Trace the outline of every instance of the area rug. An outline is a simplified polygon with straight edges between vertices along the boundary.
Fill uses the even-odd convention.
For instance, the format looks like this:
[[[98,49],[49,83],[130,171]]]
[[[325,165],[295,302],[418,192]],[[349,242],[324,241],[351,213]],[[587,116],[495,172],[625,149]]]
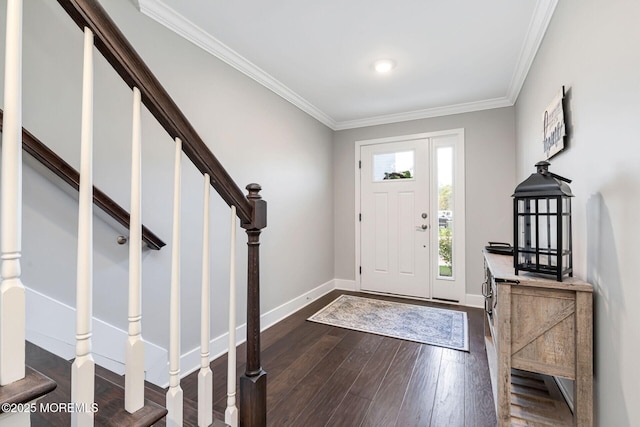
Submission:
[[[358,297],[349,295],[342,295],[306,320],[334,326],[427,344],[459,350],[468,351],[468,321],[466,312],[393,302],[369,298]]]

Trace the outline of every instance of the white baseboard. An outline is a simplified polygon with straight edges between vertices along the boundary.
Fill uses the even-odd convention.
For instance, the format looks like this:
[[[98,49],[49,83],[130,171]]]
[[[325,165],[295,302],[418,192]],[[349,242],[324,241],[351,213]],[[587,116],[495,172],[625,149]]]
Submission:
[[[290,301],[279,306],[262,315],[261,316],[262,331],[270,327],[319,298],[328,293],[336,288],[334,278],[298,297],[291,300]]]
[[[37,345],[67,360],[74,358],[75,352],[75,309],[67,305],[31,289],[27,288],[27,339]],[[127,332],[95,318],[93,322],[93,357],[97,364],[119,374],[124,374],[124,343],[127,336]],[[261,315],[261,330],[263,331],[324,295],[335,289],[356,291],[356,280],[333,279]],[[161,387],[168,387],[168,350],[146,341],[145,346],[145,380]],[[181,374],[182,378],[200,368],[200,349],[197,347],[183,354],[180,359]],[[228,332],[210,340],[210,361],[228,352]],[[484,308],[484,298],[480,295],[466,294],[466,306]],[[246,333],[246,322],[236,328],[237,346],[245,341]],[[56,322],[50,322],[50,318],[56,318]]]
[[[261,315],[260,322],[262,332],[270,327],[336,288],[335,284],[335,280],[331,280]],[[180,362],[181,370],[181,376],[185,376],[199,369],[200,369],[200,347],[196,347],[181,356]],[[229,334],[225,333],[215,338],[210,341],[210,360],[214,360],[228,351],[228,340]],[[246,341],[246,322],[236,327],[236,346]],[[160,386],[164,387],[168,386],[168,382]],[[168,373],[168,363],[166,369]]]
[[[334,279],[335,287],[335,289],[343,290],[356,291],[356,281],[354,280],[338,279]]]
[[[483,308],[484,310],[484,303],[485,299],[484,296],[475,294],[466,294],[466,296],[465,305],[469,307],[479,308]]]
[[[67,360],[73,359],[75,355],[75,309],[27,287],[26,291],[27,311],[26,336],[29,341]],[[124,374],[124,343],[127,337],[127,332],[95,318],[93,322],[93,355],[95,363],[119,374]],[[356,284],[355,280],[333,279],[261,315],[261,331],[268,328],[334,289],[356,291]],[[161,387],[168,387],[168,350],[149,342],[145,342],[145,380]],[[197,347],[183,354],[180,360],[181,376],[185,376],[200,368],[200,349]],[[228,352],[228,332],[210,340],[210,361]],[[466,306],[484,308],[484,297],[480,295],[466,294]],[[237,346],[245,341],[246,333],[246,322],[236,328]],[[560,384],[563,394],[567,395],[567,389]],[[50,318],[55,318],[57,322],[51,322]]]
[[[26,292],[26,339],[31,342],[60,357],[69,360],[75,358],[75,332],[76,310],[72,307],[29,288],[25,286]],[[95,363],[120,375],[124,374],[125,344],[129,333],[93,317],[92,353]],[[165,349],[149,342],[145,342],[145,378],[155,384],[168,382],[168,369],[165,369],[168,353]],[[50,321],[55,318],[55,322]]]
[[[26,287],[26,336],[27,340],[69,361],[75,357],[75,330],[76,312],[74,308],[34,290]],[[95,363],[120,375],[124,374],[125,368],[124,362],[125,358],[124,345],[128,336],[127,332],[94,317],[93,324],[92,354]],[[335,289],[334,279],[323,284],[261,315],[262,330],[266,329],[329,292]],[[167,387],[169,381],[168,350],[149,342],[145,342],[145,380],[161,387]],[[197,347],[183,354],[180,359],[181,377],[185,376],[200,368],[200,349]],[[211,340],[210,345],[211,361],[228,351],[228,332]],[[236,328],[237,345],[245,342],[246,332],[246,322]],[[50,322],[53,317],[57,322]]]

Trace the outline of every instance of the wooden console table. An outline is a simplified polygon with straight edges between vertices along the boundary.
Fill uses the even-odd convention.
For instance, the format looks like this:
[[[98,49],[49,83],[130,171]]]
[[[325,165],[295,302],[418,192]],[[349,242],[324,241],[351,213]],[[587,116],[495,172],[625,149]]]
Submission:
[[[521,272],[517,277],[514,273],[512,256],[497,255],[484,252],[486,280],[482,290],[485,295],[485,341],[490,370],[498,423],[500,427],[512,425],[512,395],[512,368],[574,380],[574,406],[573,425],[581,427],[593,426],[593,356],[592,305],[593,287],[584,281],[568,277],[559,283],[553,278]],[[559,414],[557,425],[568,425]]]

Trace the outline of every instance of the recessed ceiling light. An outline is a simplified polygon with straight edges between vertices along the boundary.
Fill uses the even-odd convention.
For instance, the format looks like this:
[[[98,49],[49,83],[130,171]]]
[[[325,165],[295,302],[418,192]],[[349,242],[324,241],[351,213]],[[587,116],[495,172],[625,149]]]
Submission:
[[[376,71],[377,72],[383,74],[390,72],[395,66],[396,65],[394,61],[389,59],[382,59],[374,62],[373,66]]]

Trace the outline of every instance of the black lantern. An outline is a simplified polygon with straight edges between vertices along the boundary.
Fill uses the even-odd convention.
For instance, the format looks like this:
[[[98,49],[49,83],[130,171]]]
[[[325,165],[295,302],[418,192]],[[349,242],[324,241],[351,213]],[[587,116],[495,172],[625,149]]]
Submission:
[[[537,171],[516,187],[513,197],[514,201],[514,259],[515,275],[520,271],[525,271],[553,275],[560,282],[565,275],[572,276],[572,240],[571,217],[571,199],[573,195],[568,185],[572,181],[548,171],[550,163],[543,161],[536,164]]]

